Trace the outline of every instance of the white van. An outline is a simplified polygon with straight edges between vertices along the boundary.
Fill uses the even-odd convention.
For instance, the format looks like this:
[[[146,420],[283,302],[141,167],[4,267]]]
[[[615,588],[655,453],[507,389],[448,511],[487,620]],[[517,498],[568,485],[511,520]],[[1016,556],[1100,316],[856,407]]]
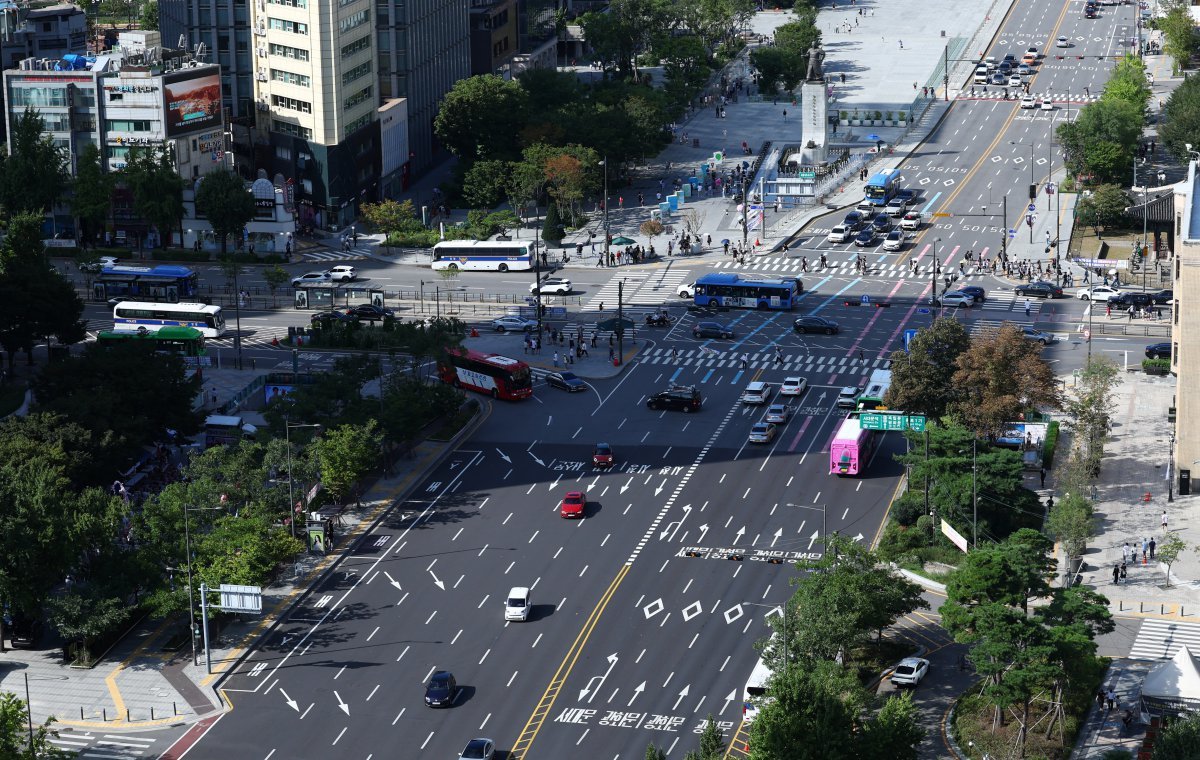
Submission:
[[[506,596],[505,615],[505,621],[527,621],[531,609],[529,588],[523,587],[512,587]]]
[[[989,71],[986,66],[981,66],[975,71],[973,80],[975,84],[988,84],[990,79]]]
[[[747,404],[762,404],[767,402],[771,396],[771,384],[759,381],[755,381],[748,384],[742,394],[741,401]]]
[[[841,243],[846,242],[850,235],[846,225],[839,224],[834,226],[828,234],[827,237],[827,242],[834,243]]]

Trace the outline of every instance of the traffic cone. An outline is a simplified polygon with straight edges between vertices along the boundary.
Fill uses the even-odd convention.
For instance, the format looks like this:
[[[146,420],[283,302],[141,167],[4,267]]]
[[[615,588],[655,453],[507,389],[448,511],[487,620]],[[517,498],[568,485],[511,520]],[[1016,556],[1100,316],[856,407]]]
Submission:
[[[277,337],[273,337],[271,344],[273,347],[279,347],[279,341]]]
[[[471,330],[470,337],[475,338],[479,337],[479,334],[477,329],[476,328],[472,328]]]

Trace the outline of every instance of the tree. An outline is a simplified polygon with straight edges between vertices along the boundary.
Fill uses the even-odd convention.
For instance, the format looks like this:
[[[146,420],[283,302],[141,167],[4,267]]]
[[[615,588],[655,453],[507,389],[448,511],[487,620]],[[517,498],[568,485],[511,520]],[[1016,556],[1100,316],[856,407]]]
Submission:
[[[79,342],[86,336],[82,319],[83,303],[72,284],[51,266],[42,239],[42,216],[40,212],[18,214],[9,220],[7,234],[0,246],[0,343],[9,353],[10,367],[16,351],[25,351],[31,365],[33,345],[54,336],[63,345]]]
[[[91,664],[93,660],[91,646],[93,640],[115,630],[129,619],[133,611],[121,598],[103,598],[85,589],[81,591],[74,591],[46,600],[49,620],[59,634],[67,641],[76,663]]]
[[[474,208],[493,208],[507,199],[512,162],[497,160],[481,160],[474,163],[464,176],[463,183],[463,199]]]
[[[1049,365],[1041,357],[1039,344],[1026,339],[1017,327],[1005,324],[995,335],[974,338],[968,350],[958,356],[953,382],[959,389],[958,398],[949,406],[956,418],[979,436],[989,438],[1001,434],[1009,423],[1038,408],[1058,408],[1061,404],[1061,396],[1057,380]]]
[[[1156,554],[1159,562],[1166,567],[1166,586],[1170,588],[1171,572],[1171,567],[1178,559],[1182,552],[1189,548],[1177,533],[1167,533],[1163,537],[1161,541],[1157,543]]]
[[[72,212],[80,219],[83,230],[82,240],[86,242],[95,239],[106,221],[112,202],[112,194],[115,184],[113,175],[105,171],[102,165],[102,157],[97,146],[90,142],[85,144],[79,155],[72,190],[71,204]]]
[[[921,328],[910,342],[908,351],[897,351],[892,354],[892,381],[884,402],[889,408],[898,409],[936,419],[942,417],[960,394],[960,389],[955,385],[954,378],[958,359],[970,346],[971,340],[964,326],[957,319],[936,319],[930,327]]]
[[[833,662],[816,660],[774,674],[769,683],[770,698],[762,701],[758,714],[750,727],[749,760],[775,760],[786,757],[796,760],[847,760],[858,757],[853,736],[856,719],[866,702],[866,697],[854,673]]]
[[[515,159],[518,151],[517,134],[526,121],[528,96],[518,82],[506,80],[492,73],[459,80],[444,98],[434,121],[435,133],[453,154],[472,164],[478,158],[497,159]]]
[[[1154,742],[1151,760],[1190,760],[1196,756],[1196,749],[1200,744],[1200,715],[1193,713],[1173,718],[1159,733]]]
[[[563,239],[565,233],[557,204],[550,204],[544,219],[542,234],[542,239],[546,244],[553,243],[557,244]]]
[[[1072,457],[1078,457],[1088,473],[1098,473],[1103,454],[1105,441],[1108,437],[1110,418],[1114,410],[1114,392],[1119,380],[1119,370],[1115,362],[1107,357],[1097,356],[1088,359],[1078,374],[1074,384],[1066,393],[1063,407],[1065,412],[1064,427],[1070,432],[1073,445]],[[1083,483],[1079,483],[1076,488],[1078,492]]]
[[[195,204],[197,213],[205,216],[220,241],[220,258],[226,258],[229,236],[239,237],[248,222],[254,219],[256,212],[254,199],[240,176],[222,167],[203,176],[195,192]]]
[[[0,692],[0,756],[8,760],[65,760],[73,755],[53,744],[51,740],[58,738],[58,731],[52,727],[56,720],[50,716],[42,723],[34,726],[31,737],[29,729],[29,709],[28,704],[10,692]]]
[[[644,756],[645,760],[666,760],[666,756],[665,752],[654,744],[652,743],[648,745]]]
[[[1088,539],[1095,535],[1094,511],[1092,502],[1078,492],[1068,492],[1056,500],[1047,517],[1047,528],[1056,541],[1062,544],[1069,559],[1082,557],[1087,545]]]
[[[0,157],[0,201],[8,214],[32,213],[41,216],[50,211],[66,190],[69,181],[64,150],[57,148],[45,130],[45,124],[38,112],[27,107],[12,126],[9,138],[9,153]]]
[[[378,424],[372,419],[364,425],[343,425],[328,431],[314,443],[314,451],[320,463],[322,484],[339,503],[349,495],[352,487],[378,461],[382,439]]]
[[[272,297],[273,302],[277,290],[283,287],[289,280],[291,275],[277,263],[264,269],[262,273],[265,282]]]
[[[399,201],[391,199],[386,199],[377,203],[363,203],[360,209],[362,216],[367,222],[387,236],[397,233],[416,231],[422,229],[422,224],[410,199]]]
[[[911,694],[906,693],[899,696],[889,697],[876,716],[864,723],[860,737],[861,757],[888,758],[892,760],[916,760],[918,753],[917,749],[926,732],[921,726],[921,717],[919,709],[913,702]]]
[[[699,760],[721,760],[725,751],[725,740],[724,733],[717,723],[714,717],[710,713],[700,734]]]
[[[1098,231],[1100,227],[1113,225],[1119,222],[1129,204],[1128,199],[1121,187],[1114,184],[1105,184],[1096,188],[1088,194],[1081,198],[1077,206],[1077,214],[1081,224],[1089,226]]]
[[[1164,36],[1164,50],[1173,60],[1173,72],[1177,73],[1190,67],[1191,56],[1196,51],[1195,23],[1189,11],[1187,4],[1183,2],[1169,2],[1166,14],[1157,19],[1158,25]]]
[[[161,147],[131,148],[125,169],[121,173],[121,178],[132,194],[134,211],[158,230],[161,244],[165,246],[170,239],[172,231],[177,227],[184,214],[183,197],[183,180],[176,171],[172,147],[164,143]]]
[[[139,14],[139,25],[142,30],[155,31],[159,31],[159,10],[157,0],[149,0],[142,3]]]
[[[657,218],[643,221],[639,227],[639,231],[648,238],[648,247],[652,247],[654,237],[661,234],[666,230],[664,226]]]
[[[1171,94],[1166,103],[1164,110],[1171,115],[1169,119],[1161,120],[1158,127],[1160,144],[1179,160],[1188,161],[1187,143],[1195,144],[1195,136],[1200,134],[1200,81],[1188,77]]]

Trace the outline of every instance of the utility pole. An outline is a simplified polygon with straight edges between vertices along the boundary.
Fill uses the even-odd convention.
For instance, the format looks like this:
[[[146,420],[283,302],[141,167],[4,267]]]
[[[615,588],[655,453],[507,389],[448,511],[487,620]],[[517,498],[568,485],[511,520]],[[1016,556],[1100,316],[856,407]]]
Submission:
[[[742,180],[743,190],[742,197],[743,217],[742,221],[743,233],[743,241],[742,252],[744,256],[746,252],[748,244],[748,219],[749,209],[748,186],[748,179],[743,171]]]
[[[940,307],[937,300],[937,278],[940,273],[939,245],[941,241],[940,237],[934,239],[933,258],[932,266],[930,267],[931,285],[931,324],[936,321],[937,315],[937,311]]]
[[[623,279],[618,281],[618,307],[616,332],[618,340],[618,362],[623,364],[623,283]]]
[[[603,181],[604,191],[603,213],[604,235],[605,237],[603,250],[604,254],[604,262],[607,266],[611,238],[609,221],[608,202],[608,184],[607,157],[605,156],[601,163],[604,168]]]
[[[535,298],[535,311],[537,323],[537,338],[540,343],[543,333],[541,293],[540,288],[540,268],[539,231],[537,221],[537,205],[535,200],[534,210],[535,226],[535,243],[533,255],[535,279],[535,283],[538,287],[534,290]]]

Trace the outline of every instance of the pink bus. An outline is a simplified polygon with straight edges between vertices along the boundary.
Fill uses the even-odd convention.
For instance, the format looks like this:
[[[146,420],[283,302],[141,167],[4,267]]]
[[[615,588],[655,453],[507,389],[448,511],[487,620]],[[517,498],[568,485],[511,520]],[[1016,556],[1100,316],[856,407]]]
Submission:
[[[830,445],[830,473],[841,476],[858,475],[867,466],[876,442],[876,431],[862,429],[858,415],[850,415],[842,422]]]

